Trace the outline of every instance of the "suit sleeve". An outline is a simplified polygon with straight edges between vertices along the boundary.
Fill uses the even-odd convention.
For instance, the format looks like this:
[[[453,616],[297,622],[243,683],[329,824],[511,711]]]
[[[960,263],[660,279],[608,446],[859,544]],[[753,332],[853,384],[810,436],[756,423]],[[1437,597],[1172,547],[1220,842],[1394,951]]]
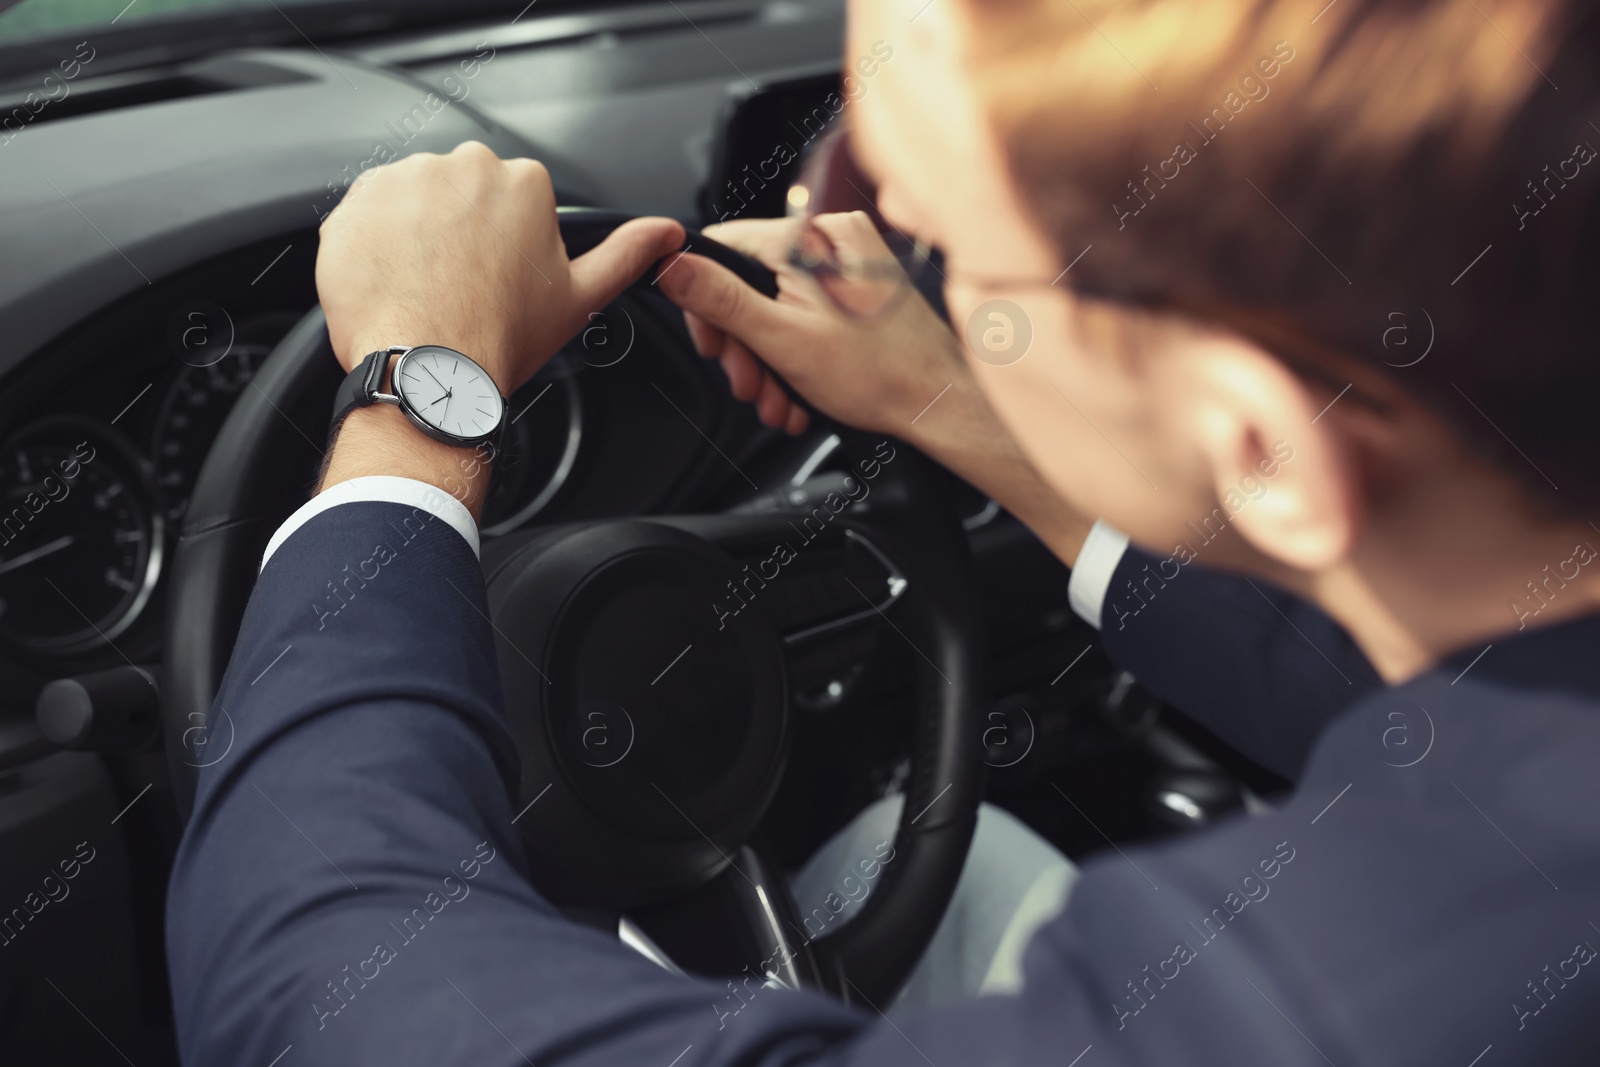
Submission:
[[[1315,607],[1266,583],[1156,557],[1130,544],[1112,571],[1100,609],[1099,623],[1106,655],[1158,696],[1202,724],[1251,759],[1292,780],[1298,778],[1318,734],[1330,720],[1383,685],[1361,650],[1335,621]]]
[[[368,501],[328,509],[310,518],[278,547],[259,576],[209,727],[195,807],[170,879],[167,936],[179,1046],[186,1067],[301,1064],[713,1067],[796,1064],[920,1067],[924,1064],[1066,1063],[1093,1044],[1096,1065],[1144,1062],[1164,1044],[1172,1064],[1207,1062],[1242,1035],[1235,1011],[1253,995],[1244,984],[1187,983],[1196,1016],[1174,1009],[1157,1026],[1129,1027],[1130,994],[1122,987],[1148,952],[1170,953],[1166,931],[1221,897],[1225,877],[1270,847],[1274,828],[1253,819],[1172,875],[1152,865],[1160,894],[1121,862],[1090,865],[1066,913],[1035,938],[1023,995],[974,999],[890,1021],[815,994],[672,975],[620,944],[612,934],[566,920],[531,887],[510,803],[515,754],[506,730],[481,572],[471,548],[454,528],[416,507]],[[1241,935],[1230,940],[1248,958],[1267,951]],[[1177,1040],[1195,1018],[1203,1020],[1196,1043]],[[1293,1049],[1275,1063],[1314,1062]]]
[[[506,728],[481,570],[471,547],[452,526],[420,508],[366,500],[315,514],[274,550],[258,580],[207,731],[195,807],[175,862],[168,898],[167,939],[181,1054],[187,1067],[293,1064],[659,1064],[694,1045],[679,1067],[788,1058],[844,1040],[867,1024],[863,1016],[817,995],[764,992],[765,1003],[730,1018],[729,989],[672,975],[625,947],[611,933],[569,922],[531,888],[511,806],[515,752]]]

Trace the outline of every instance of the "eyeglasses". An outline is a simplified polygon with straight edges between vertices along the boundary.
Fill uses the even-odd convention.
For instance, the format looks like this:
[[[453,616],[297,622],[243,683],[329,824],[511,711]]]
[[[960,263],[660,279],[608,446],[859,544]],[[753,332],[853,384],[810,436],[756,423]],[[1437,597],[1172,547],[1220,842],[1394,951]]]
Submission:
[[[931,248],[924,242],[911,239],[887,222],[876,207],[876,189],[851,153],[847,127],[842,121],[833,123],[807,155],[798,179],[788,190],[788,215],[798,220],[798,231],[788,259],[789,266],[813,279],[838,310],[854,319],[874,319],[890,313],[911,291],[930,264]],[[839,246],[817,222],[817,216],[854,211],[865,212],[888,246],[889,256],[865,258]]]

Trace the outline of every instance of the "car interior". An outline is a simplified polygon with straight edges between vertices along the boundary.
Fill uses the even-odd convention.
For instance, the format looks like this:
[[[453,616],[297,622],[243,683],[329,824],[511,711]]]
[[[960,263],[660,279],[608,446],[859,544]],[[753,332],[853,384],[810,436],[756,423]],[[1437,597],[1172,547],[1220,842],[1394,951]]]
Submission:
[[[213,703],[267,538],[310,493],[324,456],[328,410],[340,377],[316,300],[317,227],[361,171],[415,152],[447,152],[466,139],[547,164],[559,197],[563,240],[576,256],[631,216],[668,215],[687,224],[690,244],[772,293],[771,273],[696,231],[722,219],[779,216],[803,152],[873,82],[867,66],[841,69],[841,0],[679,0],[422,3],[0,0],[0,1053],[1,1064],[177,1063],[164,958],[165,886],[201,769],[226,758],[232,726]],[[717,977],[764,965],[785,928],[811,930],[786,881],[820,845],[875,799],[905,794],[895,860],[855,921],[812,942],[769,978],[845,997],[891,998],[936,927],[961,869],[979,800],[1005,808],[1076,861],[1128,843],[1186,833],[1288,788],[1115,667],[1067,602],[1068,570],[1007,512],[904,444],[815,419],[798,437],[766,427],[690,343],[682,317],[645,277],[591,321],[515,397],[482,523],[482,557],[520,775],[519,823],[535,885],[575,920],[609,929],[665,966]],[[693,670],[660,670],[687,644],[712,653]],[[941,802],[968,816],[915,825]],[[749,608],[766,629],[723,628]]]

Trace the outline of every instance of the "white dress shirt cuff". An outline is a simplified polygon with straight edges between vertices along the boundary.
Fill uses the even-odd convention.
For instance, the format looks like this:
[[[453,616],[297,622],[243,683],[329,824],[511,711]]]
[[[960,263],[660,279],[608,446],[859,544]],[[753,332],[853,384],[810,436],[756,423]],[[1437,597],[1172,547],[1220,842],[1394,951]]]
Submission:
[[[1069,604],[1075,613],[1095,628],[1100,629],[1104,603],[1114,572],[1129,545],[1129,538],[1102,520],[1097,520],[1089,532],[1072,569],[1068,587]]]
[[[480,543],[477,525],[469,510],[457,499],[433,485],[414,479],[395,476],[364,476],[338,483],[314,497],[296,511],[276,530],[265,550],[260,564],[263,568],[277,548],[313,517],[334,507],[354,502],[371,501],[396,503],[422,510],[449,524],[466,540],[475,555],[479,553]]]

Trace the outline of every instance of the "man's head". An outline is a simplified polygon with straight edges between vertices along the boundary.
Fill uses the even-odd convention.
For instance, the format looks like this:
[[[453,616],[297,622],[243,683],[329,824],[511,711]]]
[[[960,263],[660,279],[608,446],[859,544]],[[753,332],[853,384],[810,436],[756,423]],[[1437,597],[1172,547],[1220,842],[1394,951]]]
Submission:
[[[991,400],[1047,477],[1084,511],[1105,516],[1154,550],[1189,543],[1208,561],[1262,572],[1314,595],[1362,570],[1360,598],[1394,617],[1408,612],[1371,587],[1386,570],[1417,571],[1440,523],[1564,530],[1600,510],[1600,363],[1589,350],[1600,324],[1600,139],[1596,55],[1600,22],[1570,0],[1482,2],[1343,0],[1333,5],[1215,0],[862,0],[851,9],[851,42],[889,40],[897,57],[853,115],[857,150],[879,180],[885,214],[944,247],[953,321],[1003,324],[1020,309],[1034,337],[1023,359],[972,359]],[[1469,569],[1513,540],[1510,527],[1438,548]],[[1206,516],[1243,536],[1203,542]]]

